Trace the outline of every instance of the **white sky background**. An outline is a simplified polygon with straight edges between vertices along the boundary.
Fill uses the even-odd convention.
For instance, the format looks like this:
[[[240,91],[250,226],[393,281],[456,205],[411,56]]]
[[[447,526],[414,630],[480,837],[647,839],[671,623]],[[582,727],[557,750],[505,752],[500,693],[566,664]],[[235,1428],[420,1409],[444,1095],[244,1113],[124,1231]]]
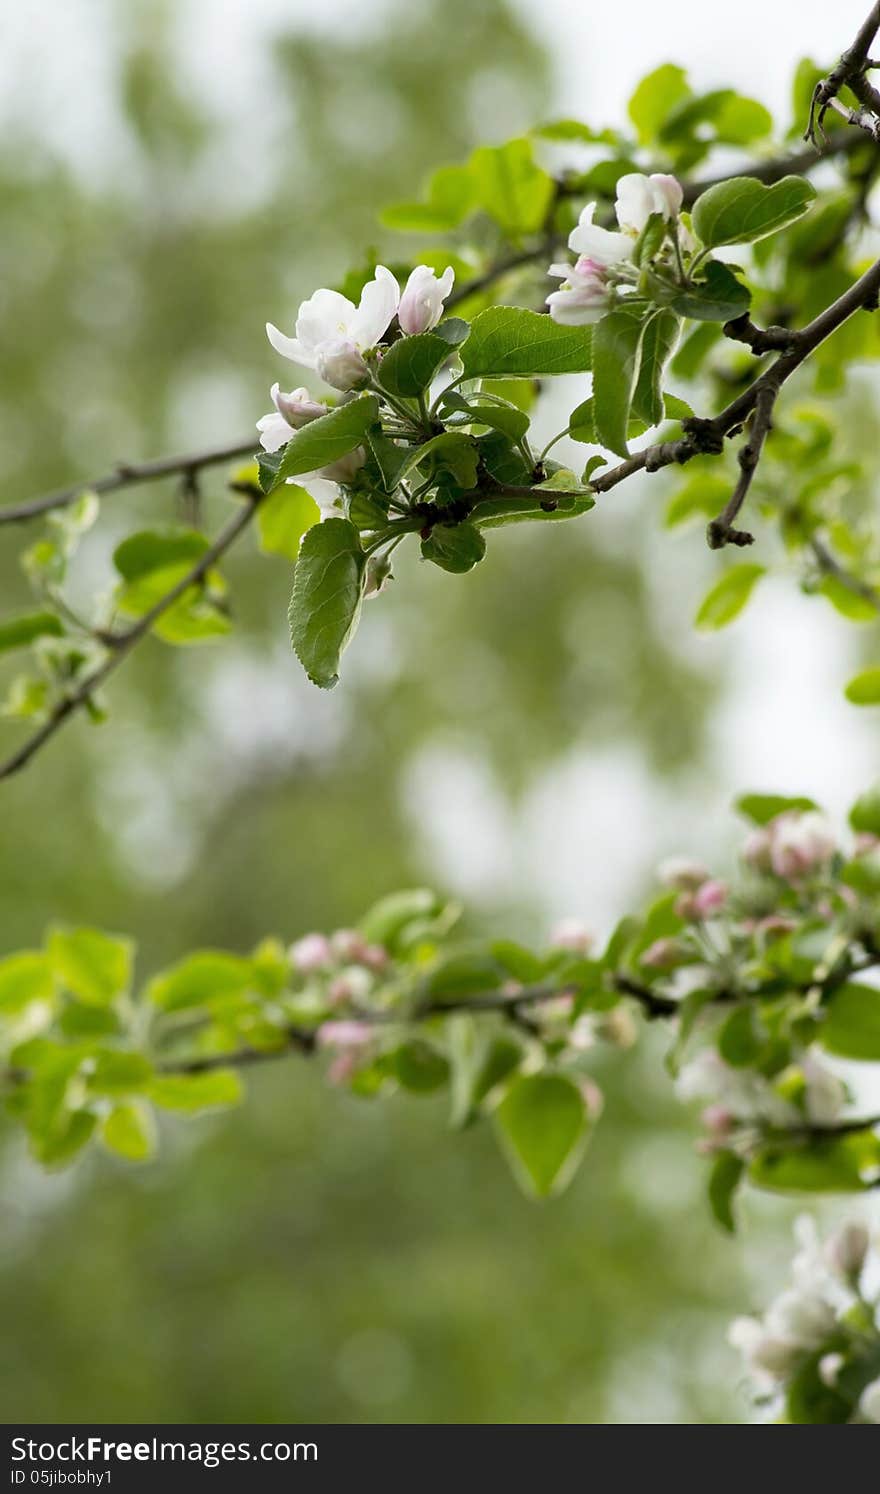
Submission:
[[[529,885],[550,913],[579,913],[603,929],[635,892],[653,859],[676,846],[705,854],[729,842],[732,824],[727,807],[736,792],[748,787],[812,792],[838,814],[877,771],[877,729],[872,715],[847,706],[841,692],[854,658],[855,630],[819,601],[800,598],[791,576],[763,584],[744,619],[719,638],[692,640],[680,611],[680,595],[659,597],[663,625],[679,609],[671,627],[681,646],[714,655],[731,684],[712,724],[710,771],[673,791],[653,781],[638,753],[624,745],[603,755],[575,754],[551,768],[516,815],[498,798],[480,762],[446,757],[449,788],[425,798],[417,792],[422,773],[429,771],[435,790],[444,759],[427,756],[412,769],[410,789],[439,879],[475,897]],[[787,120],[790,79],[796,59],[808,53],[830,61],[851,41],[865,10],[865,0],[740,0],[732,6],[685,0],[628,0],[621,4],[514,0],[555,56],[558,84],[554,114],[575,113],[598,125],[623,119],[627,97],[640,76],[664,60],[681,62],[701,89],[731,82],[762,99]],[[108,53],[124,0],[43,0],[42,5],[5,6],[0,51],[0,122],[15,120],[46,135],[88,174],[125,173],[124,149],[106,128],[110,117]],[[194,84],[230,122],[237,160],[259,166],[261,130],[271,129],[270,111],[254,110],[252,100],[261,97],[260,44],[282,22],[333,35],[375,26],[384,6],[340,0],[189,0],[172,11]],[[462,815],[424,825],[425,803],[462,803]],[[686,565],[699,541],[692,532],[675,543]],[[647,497],[643,490],[626,499],[631,515]],[[304,701],[298,691],[289,699],[299,717]]]

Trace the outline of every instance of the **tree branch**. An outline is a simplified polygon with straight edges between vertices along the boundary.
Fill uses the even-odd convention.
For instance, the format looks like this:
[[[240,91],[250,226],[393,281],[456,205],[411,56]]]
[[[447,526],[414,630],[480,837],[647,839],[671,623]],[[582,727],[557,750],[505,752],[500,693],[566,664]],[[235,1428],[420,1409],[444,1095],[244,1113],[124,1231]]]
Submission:
[[[870,64],[869,54],[871,46],[880,27],[880,3],[875,3],[871,8],[852,45],[843,53],[834,69],[816,85],[811,102],[807,127],[803,138],[817,144],[817,136],[826,139],[823,124],[828,108],[833,107],[850,123],[858,126],[876,140],[880,137],[880,95],[864,76]],[[836,96],[845,85],[849,87],[863,106],[863,111],[856,112],[841,104]]]
[[[209,547],[187,573],[134,624],[123,633],[114,635],[108,655],[100,665],[84,678],[74,691],[59,700],[42,726],[27,739],[22,746],[0,765],[0,780],[10,777],[23,768],[33,756],[64,724],[74,713],[85,705],[153,626],[191,587],[200,583],[217,560],[229,550],[250,522],[263,496],[255,490],[249,490],[241,505]]]

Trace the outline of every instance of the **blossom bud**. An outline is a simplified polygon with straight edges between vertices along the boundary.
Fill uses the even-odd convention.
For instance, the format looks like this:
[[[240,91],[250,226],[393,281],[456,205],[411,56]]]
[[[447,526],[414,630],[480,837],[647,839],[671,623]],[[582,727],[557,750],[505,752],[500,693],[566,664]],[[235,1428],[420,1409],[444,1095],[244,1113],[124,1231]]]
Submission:
[[[783,1338],[806,1349],[817,1348],[835,1329],[837,1320],[834,1308],[820,1292],[791,1290],[784,1293],[774,1302],[766,1316],[767,1327],[771,1334]]]
[[[684,952],[684,948],[679,941],[673,938],[664,937],[656,940],[644,951],[640,958],[640,963],[650,968],[660,970],[668,970],[678,964]]]
[[[727,899],[727,889],[725,884],[715,879],[710,879],[691,892],[686,892],[676,901],[675,910],[681,918],[694,922],[701,922],[710,918],[723,907]]]
[[[599,1038],[621,1048],[631,1047],[638,1039],[638,1027],[632,1014],[625,1006],[619,1006],[601,1015],[596,1022],[596,1031]]]
[[[373,1031],[370,1024],[353,1020],[331,1020],[323,1023],[317,1030],[316,1039],[318,1046],[342,1049],[360,1048],[372,1039]]]
[[[390,963],[390,956],[388,952],[383,946],[375,944],[367,944],[359,956],[359,962],[374,972],[381,972],[387,968]]]
[[[676,217],[681,209],[683,198],[682,187],[675,177],[665,174],[644,175],[640,173],[629,173],[620,177],[617,183],[616,216],[621,229],[636,236],[643,231],[651,217],[658,214],[668,221]]]
[[[710,878],[710,873],[704,865],[694,860],[683,857],[669,857],[662,862],[658,868],[658,877],[663,885],[684,891],[694,891]]]
[[[844,1356],[839,1353],[829,1353],[821,1357],[818,1366],[818,1373],[823,1384],[830,1388],[836,1385],[837,1379],[844,1362]]]
[[[598,1085],[591,1078],[582,1078],[578,1086],[586,1106],[588,1120],[595,1122],[600,1116],[604,1106],[604,1096]]]
[[[366,454],[363,446],[357,448],[318,470],[319,475],[337,483],[349,484],[366,461]]]
[[[709,1138],[715,1141],[722,1141],[728,1137],[735,1124],[735,1117],[729,1109],[722,1105],[715,1104],[704,1108],[700,1118]]]
[[[550,945],[555,948],[564,949],[577,954],[586,955],[592,947],[594,942],[594,936],[583,923],[575,919],[563,919],[556,923],[550,932]]]
[[[789,881],[800,879],[816,871],[829,862],[836,848],[834,838],[825,818],[816,812],[803,813],[786,813],[777,817],[770,825],[771,847],[771,867],[776,876]]]
[[[328,413],[328,405],[313,400],[305,386],[287,393],[282,392],[277,382],[272,388],[271,395],[277,410],[292,428],[297,429]]]
[[[445,298],[450,294],[454,281],[454,270],[448,266],[439,280],[433,270],[424,265],[419,265],[411,272],[398,305],[398,320],[402,331],[408,336],[430,331],[440,320],[443,310]]]
[[[369,372],[368,367],[356,343],[349,338],[339,337],[323,342],[316,351],[316,366],[318,374],[325,382],[338,389],[346,391],[358,387],[368,380]]]
[[[332,963],[332,953],[329,940],[322,934],[311,933],[292,944],[289,951],[289,957],[294,968],[302,973],[309,973],[326,968]]]
[[[331,946],[334,954],[344,961],[349,962],[358,960],[366,946],[366,942],[361,934],[357,930],[344,928],[334,932],[331,937]]]
[[[749,832],[743,844],[741,853],[745,862],[756,870],[767,873],[771,868],[771,851],[772,839],[769,831],[764,827],[758,827]]]
[[[851,1220],[842,1224],[828,1240],[825,1247],[825,1257],[830,1268],[846,1281],[856,1281],[860,1275],[870,1246],[870,1234],[866,1226],[859,1221]]]
[[[347,1005],[352,1002],[361,1000],[368,995],[372,983],[369,974],[364,968],[356,966],[348,969],[335,978],[330,984],[328,991],[328,997],[331,1004],[335,1006]]]

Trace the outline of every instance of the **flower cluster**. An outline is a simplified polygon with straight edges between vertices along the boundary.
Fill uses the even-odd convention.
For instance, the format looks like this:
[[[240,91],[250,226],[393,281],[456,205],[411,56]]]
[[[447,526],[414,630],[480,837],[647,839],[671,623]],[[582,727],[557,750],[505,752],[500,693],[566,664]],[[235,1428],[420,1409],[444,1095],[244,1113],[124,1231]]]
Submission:
[[[762,1317],[740,1317],[731,1326],[729,1340],[741,1352],[758,1394],[775,1419],[789,1422],[880,1423],[880,1331],[876,1296],[880,1259],[865,1224],[851,1219],[837,1228],[823,1244],[810,1218],[799,1219],[795,1230],[800,1247],[792,1266],[792,1281]]]
[[[569,247],[578,256],[574,265],[563,263],[551,264],[548,274],[563,281],[560,289],[548,296],[547,303],[553,320],[565,325],[593,324],[612,307],[617,294],[630,295],[637,286],[639,271],[634,259],[638,242],[652,220],[666,227],[656,247],[658,254],[667,245],[679,254],[692,245],[688,230],[678,221],[684,195],[680,183],[671,175],[630,173],[618,180],[615,210],[620,232],[611,231],[595,223],[596,202],[587,203],[569,239]]]
[[[411,273],[402,294],[396,277],[381,264],[363,288],[358,306],[337,291],[321,288],[299,306],[294,336],[287,336],[271,323],[266,324],[267,337],[276,352],[305,368],[316,371],[323,381],[347,395],[370,381],[368,356],[386,335],[396,316],[401,334],[410,336],[429,331],[438,323],[454,282],[454,270],[449,266],[440,278],[428,267],[420,264]],[[313,398],[304,386],[284,394],[276,382],[270,390],[274,410],[257,421],[261,447],[272,454],[289,442],[292,433],[329,412],[330,406]],[[349,484],[367,459],[363,448],[358,447],[335,461],[295,479],[310,490],[324,516],[336,510],[338,496],[335,484]]]

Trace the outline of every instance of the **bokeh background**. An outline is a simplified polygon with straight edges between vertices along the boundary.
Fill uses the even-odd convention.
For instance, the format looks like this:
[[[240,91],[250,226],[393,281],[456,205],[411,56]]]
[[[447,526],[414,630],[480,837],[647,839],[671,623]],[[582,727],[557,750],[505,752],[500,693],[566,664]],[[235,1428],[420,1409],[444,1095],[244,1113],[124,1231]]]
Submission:
[[[405,561],[391,595],[369,608],[341,687],[328,697],[306,685],[286,642],[287,564],[242,545],[228,564],[238,627],[229,641],[184,654],[149,641],[113,683],[108,726],[76,722],[0,793],[0,950],[32,942],[54,917],[134,932],[144,973],[199,943],[236,946],[351,922],[378,893],[423,881],[466,899],[475,919],[534,938],[561,914],[581,916],[599,932],[646,889],[657,858],[674,850],[729,857],[735,832],[728,804],[746,786],[813,793],[837,812],[876,774],[877,731],[841,700],[857,632],[781,577],[728,634],[696,639],[688,625],[713,567],[695,532],[661,536],[663,478],[615,492],[587,522],[537,535],[506,531],[475,575],[457,578]],[[566,1197],[538,1208],[521,1199],[484,1130],[450,1138],[442,1104],[405,1098],[374,1107],[327,1088],[315,1067],[287,1060],[254,1075],[244,1111],[169,1128],[159,1161],[137,1171],[96,1155],[60,1177],[38,1173],[19,1140],[0,1128],[0,1413],[5,1421],[733,1423],[749,1419],[748,1400],[723,1328],[784,1265],[792,1210],[750,1199],[748,1238],[725,1240],[708,1221],[689,1121],[674,1104],[652,1034],[637,1050],[596,1063],[608,1106],[588,1160]],[[267,318],[286,326],[299,300],[387,239],[374,222],[377,205],[414,194],[428,169],[557,114],[618,123],[638,76],[664,60],[684,63],[700,87],[737,83],[787,117],[788,79],[799,54],[831,59],[856,29],[864,3],[741,4],[708,12],[690,0],[630,0],[622,46],[619,11],[571,0],[390,0],[364,7],[345,0],[49,0],[8,9],[0,58],[0,323],[0,499],[9,502],[125,460],[240,439],[262,412],[277,365],[261,330]],[[84,594],[107,585],[107,551],[136,518],[174,518],[179,496],[167,485],[112,499],[78,569]],[[25,595],[8,529],[0,558],[3,612]],[[222,472],[205,482],[210,518],[224,512]]]

